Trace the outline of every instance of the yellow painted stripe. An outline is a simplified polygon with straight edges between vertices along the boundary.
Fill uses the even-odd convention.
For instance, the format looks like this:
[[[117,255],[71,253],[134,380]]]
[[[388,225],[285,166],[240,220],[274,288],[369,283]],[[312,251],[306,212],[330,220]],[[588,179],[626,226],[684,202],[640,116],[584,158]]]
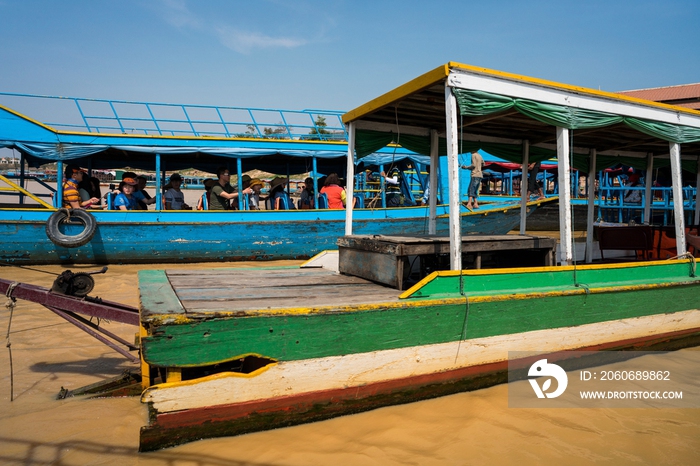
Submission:
[[[637,98],[611,92],[603,91],[577,86],[570,85],[542,79],[479,67],[451,61],[381,96],[370,101],[343,115],[343,122],[347,123],[358,120],[383,107],[407,97],[412,94],[446,79],[452,69],[461,69],[470,72],[553,88],[615,100],[670,110],[700,117],[700,111],[682,107]]]
[[[343,122],[347,124],[392,103],[396,102],[414,93],[438,83],[446,79],[449,74],[449,63],[440,66],[400,86],[393,90],[358,107],[344,114],[342,118]]]
[[[425,277],[408,289],[399,295],[399,299],[406,299],[411,298],[413,294],[438,277],[478,276],[490,275],[521,274],[530,274],[534,272],[558,272],[579,270],[619,269],[623,268],[657,266],[667,265],[671,263],[689,263],[690,261],[686,259],[672,260],[602,264],[594,264],[562,266],[523,267],[517,268],[491,269],[473,269],[458,271],[436,271]]]
[[[700,116],[700,111],[658,102],[632,97],[625,95],[612,92],[597,90],[578,86],[570,85],[548,80],[530,77],[522,75],[483,68],[455,62],[449,62],[448,67],[462,69],[482,74],[495,76],[543,86],[557,88],[574,92],[587,94],[622,101],[633,102],[639,104],[678,111],[698,116]]]
[[[20,186],[14,183],[4,176],[0,175],[0,180],[8,184],[12,188],[3,188],[2,191],[11,191],[20,192],[25,195],[47,208],[53,210],[57,210],[53,206],[47,203],[38,197],[26,190]],[[14,208],[9,210],[15,210]]]
[[[228,372],[224,372],[185,381],[167,382],[154,385],[147,388],[141,395],[141,401],[144,402],[146,393],[161,388],[167,388],[187,386],[195,386],[208,381],[233,377],[247,379],[256,377],[273,367],[277,366],[279,362],[273,362],[269,364],[249,373]],[[231,360],[239,359],[248,356],[255,356],[263,358],[267,357],[251,353],[232,358]]]
[[[7,107],[0,105],[0,108],[7,111],[8,112],[28,121],[44,128],[52,132],[57,133],[57,131],[53,128],[33,119],[11,109]]]
[[[234,137],[187,136],[156,135],[136,134],[110,133],[97,133],[78,131],[69,131],[57,130],[40,122],[20,113],[0,105],[1,108],[17,116],[44,128],[58,135],[66,135],[89,136],[96,139],[109,137],[153,139],[182,140],[222,141],[229,141],[234,140],[238,141],[265,142],[279,142],[296,144],[329,145],[347,146],[347,142],[341,141],[313,141],[287,140],[268,140],[256,138]]]
[[[266,309],[238,312],[216,311],[217,317],[231,317],[235,318],[263,316],[277,316],[281,315],[290,316],[312,315],[338,313],[353,313],[379,310],[400,309],[408,309],[412,307],[441,306],[465,303],[482,303],[571,296],[586,294],[596,294],[648,290],[694,284],[698,282],[690,281],[656,284],[627,285],[621,286],[591,288],[577,287],[567,290],[560,290],[515,294],[509,293],[497,295],[481,296],[467,296],[451,298],[408,300],[397,303],[393,302],[377,303],[342,307],[328,306],[313,308],[300,307],[296,308]],[[165,323],[172,324],[185,324],[201,322],[201,315],[190,311],[191,318],[180,315],[158,315],[148,322],[152,323],[161,320]],[[400,296],[410,295],[408,291]]]

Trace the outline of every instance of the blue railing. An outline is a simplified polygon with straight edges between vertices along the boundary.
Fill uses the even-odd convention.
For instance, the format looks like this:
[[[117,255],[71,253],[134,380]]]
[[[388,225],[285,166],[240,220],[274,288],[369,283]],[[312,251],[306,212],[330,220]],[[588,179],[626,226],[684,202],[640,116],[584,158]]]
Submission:
[[[85,131],[93,133],[108,133],[183,136],[224,137],[244,137],[268,139],[343,141],[348,140],[342,120],[343,111],[307,109],[301,111],[254,108],[160,103],[50,96],[0,92],[0,104],[56,129],[67,131]]]

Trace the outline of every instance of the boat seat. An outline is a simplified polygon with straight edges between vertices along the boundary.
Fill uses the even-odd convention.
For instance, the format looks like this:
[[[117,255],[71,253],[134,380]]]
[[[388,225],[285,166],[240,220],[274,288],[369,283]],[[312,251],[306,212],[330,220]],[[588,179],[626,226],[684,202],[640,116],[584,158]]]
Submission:
[[[293,204],[288,194],[286,192],[280,197],[279,198],[280,202],[279,206],[279,210],[288,210],[292,209]]]
[[[114,205],[114,200],[115,194],[112,192],[108,192],[106,195],[107,210],[115,210]]]
[[[639,225],[635,226],[621,226],[599,227],[597,234],[601,256],[601,260],[605,261],[604,254],[604,250],[635,250],[640,259],[648,260],[650,252],[653,250],[653,242],[654,236],[651,227],[647,225]]]
[[[318,208],[321,209],[328,209],[328,199],[326,194],[321,192],[318,196]]]
[[[354,202],[353,207],[356,208],[365,208],[364,199],[363,195],[358,194],[354,194],[353,197],[354,198]]]
[[[201,201],[202,209],[204,210],[208,210],[208,202],[206,190],[201,196]]]

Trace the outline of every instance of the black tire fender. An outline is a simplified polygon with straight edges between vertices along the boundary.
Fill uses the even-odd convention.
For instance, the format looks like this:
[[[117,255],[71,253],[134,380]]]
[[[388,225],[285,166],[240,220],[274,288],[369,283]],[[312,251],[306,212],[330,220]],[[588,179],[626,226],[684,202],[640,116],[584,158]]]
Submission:
[[[50,216],[46,223],[46,233],[48,238],[56,245],[67,248],[73,248],[81,246],[89,242],[94,236],[96,229],[96,220],[91,214],[84,210],[80,209],[71,209],[61,208]],[[59,227],[60,223],[70,221],[76,223],[80,223],[85,227],[79,234],[71,236],[65,234],[60,231]]]

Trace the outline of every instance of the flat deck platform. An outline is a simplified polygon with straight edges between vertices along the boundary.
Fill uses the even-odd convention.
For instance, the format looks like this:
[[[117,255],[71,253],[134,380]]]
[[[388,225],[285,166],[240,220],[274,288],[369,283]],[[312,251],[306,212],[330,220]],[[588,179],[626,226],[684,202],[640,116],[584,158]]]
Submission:
[[[366,278],[402,290],[436,270],[449,270],[448,255],[450,251],[450,237],[431,235],[409,236],[393,235],[347,235],[338,239],[339,253],[339,272],[353,276]],[[556,239],[544,236],[518,235],[465,235],[462,239],[462,257],[464,269],[472,268],[479,269],[485,266],[496,268],[504,267],[554,266],[554,253],[557,243]],[[417,274],[417,279],[410,280],[410,277]]]
[[[344,275],[321,268],[250,268],[179,270],[148,270],[139,273],[141,300],[141,322],[148,322],[153,319],[161,320],[165,315],[208,318],[217,317],[218,313],[233,314],[242,316],[263,314],[267,311],[300,307],[313,308],[337,305],[338,307],[381,302],[399,302],[398,291],[361,278]]]

